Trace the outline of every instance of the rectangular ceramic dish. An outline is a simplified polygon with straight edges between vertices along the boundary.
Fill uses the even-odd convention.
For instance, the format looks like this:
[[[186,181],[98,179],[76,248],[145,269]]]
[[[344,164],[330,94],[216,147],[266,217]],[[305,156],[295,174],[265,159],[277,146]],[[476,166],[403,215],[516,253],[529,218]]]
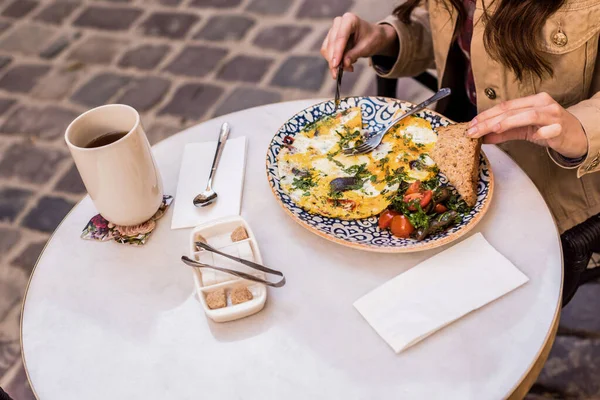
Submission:
[[[266,285],[244,279],[222,272],[206,268],[192,268],[198,297],[203,306],[207,316],[216,322],[226,322],[242,318],[259,312],[265,305],[267,294]],[[198,241],[203,241],[221,252],[261,264],[262,258],[254,234],[244,219],[239,216],[222,219],[201,225],[194,228],[190,236],[190,258],[202,263],[239,271],[247,273],[262,279],[266,279],[265,273],[248,267],[242,264],[200,248],[194,244]],[[227,301],[227,307],[211,309],[208,305],[206,296],[221,289],[225,290]],[[231,290],[245,286],[252,295],[252,299],[236,305],[231,303]],[[244,228],[249,238],[237,241],[232,240],[232,233],[240,227]]]

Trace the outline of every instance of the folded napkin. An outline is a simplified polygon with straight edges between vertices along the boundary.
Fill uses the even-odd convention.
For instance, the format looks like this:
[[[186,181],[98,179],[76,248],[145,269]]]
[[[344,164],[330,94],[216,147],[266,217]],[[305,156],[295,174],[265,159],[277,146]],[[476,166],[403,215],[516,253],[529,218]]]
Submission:
[[[527,282],[528,278],[508,260],[490,245],[480,232],[464,241],[434,256],[382,285],[355,302],[354,306],[382,338],[398,353],[415,344],[449,324],[472,311],[484,306]]]
[[[171,228],[176,229],[193,227],[208,221],[232,215],[239,215],[244,176],[246,151],[246,137],[227,140],[225,144],[218,168],[213,181],[213,189],[219,194],[215,203],[205,207],[195,207],[192,202],[195,196],[205,190],[216,148],[217,142],[207,142],[187,144],[184,149],[175,201]]]

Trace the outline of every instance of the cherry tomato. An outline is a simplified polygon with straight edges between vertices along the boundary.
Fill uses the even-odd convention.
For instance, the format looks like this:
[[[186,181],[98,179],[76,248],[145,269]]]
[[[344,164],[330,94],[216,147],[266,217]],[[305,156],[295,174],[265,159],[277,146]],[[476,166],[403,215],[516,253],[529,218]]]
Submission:
[[[414,230],[414,228],[407,217],[403,215],[395,215],[392,220],[390,227],[393,235],[402,238],[408,238]]]
[[[447,211],[448,209],[447,207],[442,204],[436,204],[434,208],[434,211],[439,214],[441,214]]]
[[[398,213],[392,210],[387,209],[380,215],[378,223],[380,229],[388,229],[394,216],[398,215]]]
[[[409,185],[409,186],[405,193],[407,195],[408,195],[421,192],[421,182],[418,180]]]
[[[403,199],[405,203],[409,204],[408,209],[411,211],[417,211],[417,207],[414,204],[417,199],[422,209],[423,208],[426,207],[432,199],[433,194],[431,190],[427,190],[420,193],[414,193],[405,195]]]
[[[420,204],[422,208],[426,207],[432,199],[433,193],[431,190],[427,190],[423,192],[423,197],[421,200]]]

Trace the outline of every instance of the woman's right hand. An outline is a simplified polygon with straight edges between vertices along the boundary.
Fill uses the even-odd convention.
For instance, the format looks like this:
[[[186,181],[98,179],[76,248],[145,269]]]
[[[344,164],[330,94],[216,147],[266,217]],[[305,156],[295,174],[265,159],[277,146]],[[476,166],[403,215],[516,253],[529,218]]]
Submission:
[[[337,69],[343,57],[343,67],[345,71],[353,71],[353,64],[361,57],[369,57],[377,55],[396,57],[398,53],[398,39],[396,31],[392,26],[385,24],[373,24],[361,19],[352,13],[347,13],[340,17],[336,17],[321,47],[321,54],[328,62],[331,74],[334,79],[337,77]],[[352,42],[348,50],[344,53],[349,37],[352,36]]]

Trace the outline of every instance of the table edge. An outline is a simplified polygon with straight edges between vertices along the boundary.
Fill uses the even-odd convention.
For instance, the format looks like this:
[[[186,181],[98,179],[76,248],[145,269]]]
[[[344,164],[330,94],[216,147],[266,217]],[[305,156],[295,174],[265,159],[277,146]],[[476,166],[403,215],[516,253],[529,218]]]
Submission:
[[[541,371],[548,357],[557,333],[561,311],[564,277],[564,259],[559,230],[553,217],[553,221],[559,241],[559,245],[561,256],[561,283],[559,296],[554,316],[550,327],[542,345],[538,351],[536,357],[518,382],[513,387],[504,398],[510,400],[523,399],[535,382]],[[56,231],[61,227],[64,222],[71,214],[90,194],[86,194],[82,199],[78,201],[64,217],[49,237],[35,263],[27,283],[21,304],[20,329],[19,335],[21,359],[28,383],[36,400],[40,400],[30,376],[25,358],[23,343],[23,325],[25,306],[31,282],[40,261],[47,247],[54,237]],[[218,117],[216,118],[221,118],[253,109],[257,109],[280,104],[311,101],[314,99],[302,99],[284,102],[273,103],[238,111]],[[207,122],[211,120],[206,120],[181,130],[173,135],[154,144],[152,148],[187,130]],[[505,154],[514,161],[505,151],[496,145],[492,145]],[[525,174],[528,180],[535,186],[529,176]],[[516,166],[524,172],[519,165],[515,161]],[[548,208],[546,200],[542,198]]]

